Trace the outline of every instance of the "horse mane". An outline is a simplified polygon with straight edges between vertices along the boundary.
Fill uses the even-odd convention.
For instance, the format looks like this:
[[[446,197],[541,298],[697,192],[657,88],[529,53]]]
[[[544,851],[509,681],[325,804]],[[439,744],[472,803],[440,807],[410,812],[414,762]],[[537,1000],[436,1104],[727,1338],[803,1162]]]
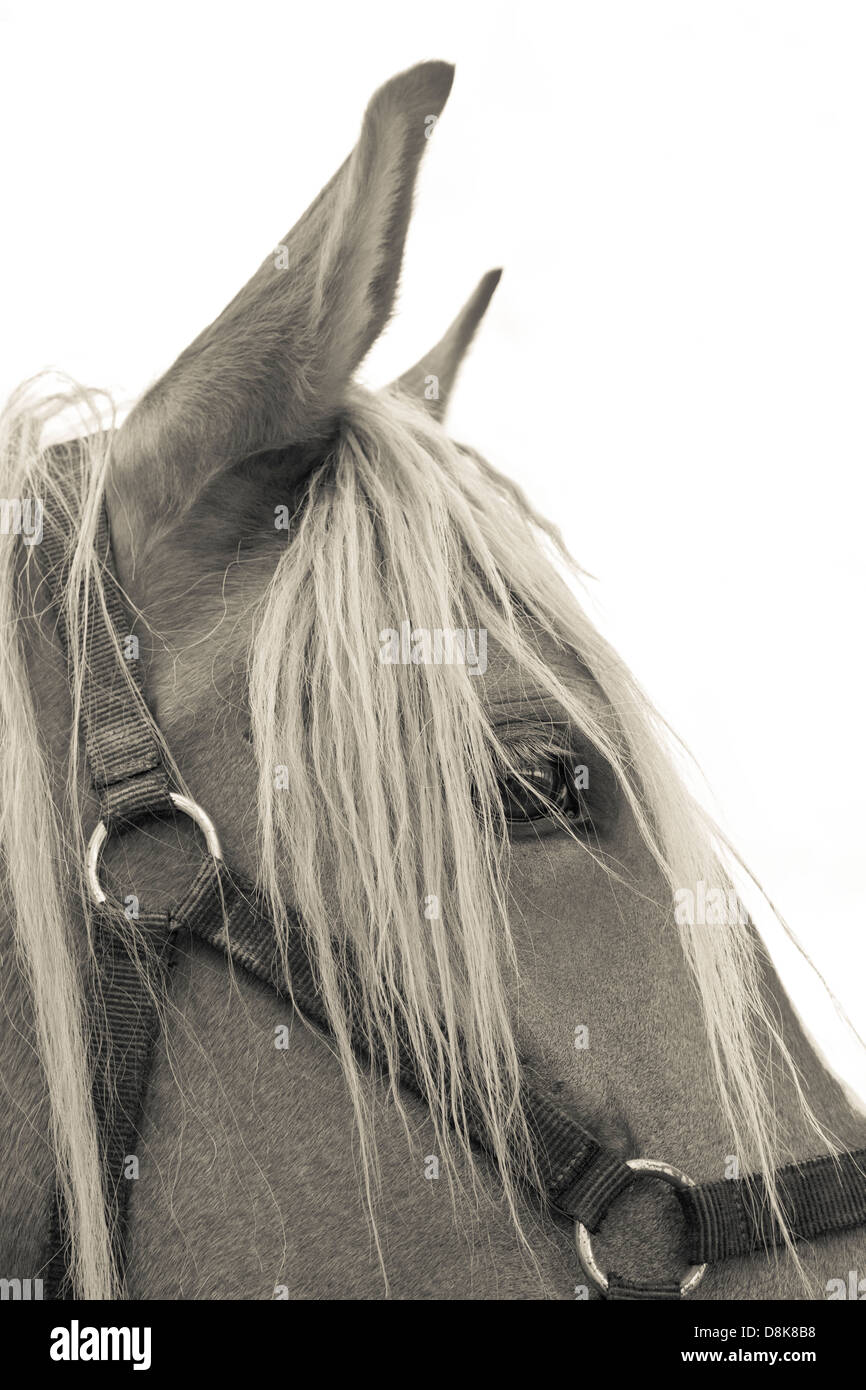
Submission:
[[[279,879],[287,867],[355,1109],[368,1203],[375,1190],[375,1140],[364,1078],[350,1041],[360,1030],[386,1058],[390,1096],[400,1108],[396,1037],[409,1036],[443,1156],[457,1148],[471,1157],[466,1114],[481,1112],[493,1143],[508,1204],[517,1226],[516,1195],[531,1166],[510,997],[517,964],[507,910],[508,845],[499,814],[497,779],[512,760],[465,666],[428,663],[381,672],[379,632],[404,620],[433,629],[485,629],[503,656],[586,736],[608,763],[671,892],[703,880],[708,890],[733,891],[733,870],[717,828],[683,783],[663,721],[624,664],[588,619],[576,595],[577,569],[554,527],[537,515],[519,489],[396,390],[375,396],[359,390],[346,401],[330,449],[308,481],[286,546],[254,615],[249,657],[249,701],[259,789],[258,881],[284,949],[289,923]],[[58,1176],[70,1214],[76,1283],[86,1297],[109,1297],[117,1290],[101,1193],[76,954],[63,904],[82,889],[78,871],[84,839],[78,795],[80,764],[77,736],[71,740],[65,805],[54,804],[48,760],[26,671],[22,631],[21,547],[0,546],[0,829],[7,894],[34,1000],[38,1042],[49,1093]],[[801,1092],[795,1068],[763,996],[758,943],[750,924],[712,931],[680,924],[683,951],[700,997],[719,1098],[740,1162],[763,1173],[769,1204],[785,1229],[773,1178],[782,1150],[759,1037],[789,1069],[809,1126],[830,1144]],[[114,436],[94,395],[77,387],[48,395],[39,383],[15,394],[0,422],[0,494],[43,497],[46,508],[62,505],[44,447],[73,413],[80,452],[82,513],[66,517],[72,568],[65,608],[72,646],[80,635],[80,602],[89,582],[102,594],[93,538]],[[607,700],[609,716],[564,684],[540,649],[543,640],[590,673]],[[346,1001],[345,945],[353,950],[358,989]],[[81,693],[81,667],[71,677],[76,726]],[[424,901],[438,899],[438,915],[425,919]]]

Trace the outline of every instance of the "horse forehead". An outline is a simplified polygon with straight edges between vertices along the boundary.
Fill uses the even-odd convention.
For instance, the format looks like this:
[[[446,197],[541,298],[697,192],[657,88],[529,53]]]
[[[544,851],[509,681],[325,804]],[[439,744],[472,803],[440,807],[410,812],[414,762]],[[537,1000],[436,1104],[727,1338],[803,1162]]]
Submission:
[[[245,705],[249,641],[256,608],[271,581],[286,539],[269,524],[241,544],[227,521],[214,530],[192,518],[181,536],[176,535],[151,553],[146,572],[136,576],[131,597],[155,636],[148,659],[150,689],[167,717],[176,703],[182,709]],[[542,688],[496,634],[482,627],[448,630],[449,641],[440,644],[448,659],[463,665],[493,721],[500,725],[512,719],[542,720],[561,717],[561,708],[550,692]],[[551,635],[527,624],[524,633],[533,651],[548,670],[598,718],[607,723],[611,708],[602,690],[575,652],[563,648]],[[379,665],[380,647],[378,628],[370,634],[370,661]]]
[[[541,687],[501,643],[488,633],[486,651],[486,669],[477,675],[479,694],[496,722],[506,722],[511,717],[559,717],[561,710],[554,697]],[[600,686],[575,653],[565,651],[547,634],[532,634],[532,643],[537,655],[547,668],[569,692],[578,695],[598,718],[610,707]]]

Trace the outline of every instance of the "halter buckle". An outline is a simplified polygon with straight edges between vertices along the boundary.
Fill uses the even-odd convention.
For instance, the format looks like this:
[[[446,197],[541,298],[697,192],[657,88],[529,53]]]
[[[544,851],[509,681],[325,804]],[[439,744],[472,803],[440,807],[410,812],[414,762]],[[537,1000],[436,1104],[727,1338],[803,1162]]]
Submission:
[[[580,1260],[585,1273],[592,1284],[605,1297],[609,1291],[609,1278],[598,1265],[592,1248],[591,1235],[582,1222],[576,1220],[575,1227],[576,1242]],[[636,1172],[659,1178],[679,1190],[696,1186],[695,1182],[681,1170],[661,1161],[638,1158],[625,1161],[627,1166]],[[708,1268],[708,1263],[688,1267],[680,1282],[680,1297],[685,1298],[694,1292],[702,1281]]]
[[[175,810],[188,816],[203,832],[209,853],[217,862],[223,859],[221,844],[215,825],[203,808],[192,800],[178,793],[170,792],[169,797]],[[87,880],[90,896],[97,905],[102,906],[107,900],[107,896],[101,885],[99,877],[99,863],[103,847],[109,835],[109,828],[105,821],[101,820],[91,835],[86,852],[86,866]]]

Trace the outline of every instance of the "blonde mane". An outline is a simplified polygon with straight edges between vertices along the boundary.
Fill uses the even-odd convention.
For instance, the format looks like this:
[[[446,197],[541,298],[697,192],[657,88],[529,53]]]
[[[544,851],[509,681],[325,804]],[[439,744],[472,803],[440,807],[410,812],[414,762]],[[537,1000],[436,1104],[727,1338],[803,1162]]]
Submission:
[[[359,1030],[387,1060],[391,1098],[399,1108],[398,1037],[409,1038],[444,1157],[458,1149],[471,1157],[466,1119],[483,1116],[514,1220],[518,1190],[531,1174],[510,992],[518,969],[507,910],[508,840],[503,831],[496,781],[511,759],[465,666],[434,663],[384,669],[379,662],[379,632],[404,620],[433,629],[485,629],[499,654],[592,742],[610,765],[644,840],[672,890],[698,883],[731,893],[731,868],[716,826],[687,790],[672,758],[667,729],[632,676],[587,618],[575,594],[576,570],[553,527],[535,513],[520,491],[400,393],[359,393],[345,404],[336,441],[309,481],[287,545],[255,614],[249,653],[250,708],[259,782],[259,880],[284,950],[289,921],[279,882],[288,870],[355,1108],[367,1201],[375,1204],[376,1157],[366,1075],[350,1044]],[[84,1297],[106,1298],[118,1292],[101,1192],[94,1121],[89,1094],[77,957],[64,904],[80,893],[81,825],[78,739],[70,745],[65,803],[57,806],[25,664],[20,547],[0,545],[0,823],[7,894],[34,1000],[39,1046],[50,1098],[58,1177],[69,1209],[76,1285]],[[763,999],[755,936],[747,923],[718,930],[680,925],[683,952],[699,992],[721,1108],[743,1167],[763,1173],[770,1204],[784,1227],[772,1173],[783,1157],[759,1037],[788,1068],[809,1124],[828,1143],[801,1093],[793,1062]],[[51,433],[74,412],[81,448],[81,515],[66,517],[72,566],[65,614],[74,649],[81,638],[81,599],[89,580],[102,593],[92,542],[113,444],[96,400],[82,390],[40,399],[27,390],[14,397],[2,419],[2,495],[43,497],[46,511],[62,504],[44,450]],[[541,652],[542,640],[589,672],[609,703],[609,718],[559,678]],[[75,721],[81,697],[80,664],[71,673]],[[346,947],[354,956],[357,988],[347,992]],[[423,904],[433,898],[439,911],[426,919]]]

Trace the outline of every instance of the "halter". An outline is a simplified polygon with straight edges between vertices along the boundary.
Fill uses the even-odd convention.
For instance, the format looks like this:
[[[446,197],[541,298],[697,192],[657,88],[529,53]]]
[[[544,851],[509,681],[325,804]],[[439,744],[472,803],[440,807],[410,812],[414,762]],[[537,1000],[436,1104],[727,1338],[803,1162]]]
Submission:
[[[191,932],[270,987],[326,1035],[331,1029],[297,917],[291,914],[287,950],[291,994],[279,966],[274,923],[256,900],[255,886],[225,864],[216,827],[204,810],[174,789],[165,746],[145,701],[136,664],[123,662],[120,634],[130,629],[113,565],[107,512],[102,504],[95,545],[102,568],[108,623],[94,592],[88,593],[88,621],[85,626],[82,722],[90,782],[99,799],[101,817],[89,841],[85,870],[94,923],[89,997],[99,999],[101,1007],[92,1009],[91,1048],[92,1087],[109,1221],[119,1271],[125,1270],[129,1239],[124,1161],[138,1135],[153,1046],[159,1031],[159,999],[166,997],[182,939]],[[641,1157],[624,1161],[604,1148],[564,1106],[523,1078],[521,1089],[545,1211],[574,1224],[577,1250],[586,1278],[604,1298],[682,1300],[699,1288],[709,1264],[784,1244],[784,1235],[769,1207],[761,1175],[699,1183],[666,1163]],[[100,857],[106,841],[148,817],[190,816],[204,834],[207,852],[182,901],[174,907],[130,916],[102,887]],[[646,1176],[672,1185],[685,1222],[688,1270],[668,1280],[643,1284],[598,1267],[591,1241],[611,1207],[627,1189]],[[779,1198],[794,1240],[814,1239],[866,1224],[866,1149],[784,1166],[775,1173]],[[73,1298],[66,1213],[59,1188],[54,1194],[45,1297]],[[48,516],[41,550],[48,561],[45,577],[58,612],[58,629],[69,654],[61,604],[68,573],[66,538]],[[400,1084],[425,1099],[410,1049],[404,1040],[399,1047]],[[490,1144],[480,1117],[469,1112],[469,1137],[492,1159]],[[365,1041],[356,1033],[351,1039],[356,1052],[377,1067],[385,1059],[369,1055]]]

